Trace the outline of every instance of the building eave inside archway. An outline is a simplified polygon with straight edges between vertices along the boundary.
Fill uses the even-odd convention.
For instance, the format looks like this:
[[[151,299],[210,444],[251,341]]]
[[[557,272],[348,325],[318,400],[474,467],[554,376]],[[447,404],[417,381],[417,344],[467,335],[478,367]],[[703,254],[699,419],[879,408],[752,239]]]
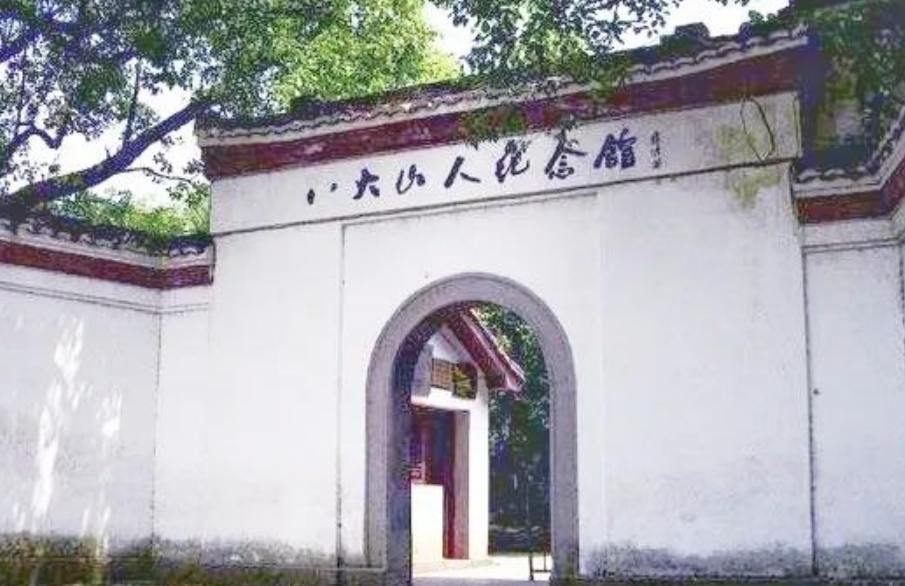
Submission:
[[[461,309],[451,313],[446,317],[444,322],[463,345],[486,376],[490,390],[509,392],[516,392],[520,391],[525,382],[525,375],[520,366],[509,357],[493,334],[488,330],[469,309]]]

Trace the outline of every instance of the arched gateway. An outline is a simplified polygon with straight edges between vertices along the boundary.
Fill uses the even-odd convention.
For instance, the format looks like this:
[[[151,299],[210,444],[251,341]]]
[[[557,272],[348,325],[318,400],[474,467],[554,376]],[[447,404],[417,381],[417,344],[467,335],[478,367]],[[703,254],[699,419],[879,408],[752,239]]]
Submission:
[[[575,375],[568,340],[559,322],[544,302],[526,288],[508,279],[486,274],[458,274],[440,280],[416,292],[396,311],[381,333],[372,355],[367,380],[367,437],[372,438],[367,449],[366,557],[371,565],[386,565],[388,584],[405,584],[409,582],[411,556],[410,485],[405,464],[409,421],[407,417],[408,390],[414,355],[437,329],[426,320],[438,311],[453,306],[478,302],[490,302],[507,308],[519,314],[535,330],[547,367],[551,400],[551,488],[552,542],[555,575],[563,577],[577,574],[578,546],[576,409]]]

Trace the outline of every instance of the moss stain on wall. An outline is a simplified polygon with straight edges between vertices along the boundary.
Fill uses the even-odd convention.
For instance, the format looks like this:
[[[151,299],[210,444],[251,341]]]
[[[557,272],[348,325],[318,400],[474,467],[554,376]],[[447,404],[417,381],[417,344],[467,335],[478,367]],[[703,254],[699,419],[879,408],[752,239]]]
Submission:
[[[774,155],[777,149],[776,135],[777,113],[774,104],[762,104],[754,99],[748,99],[739,105],[739,121],[737,125],[724,125],[719,128],[716,138],[716,149],[719,162],[725,165],[734,165],[751,160],[752,155],[757,162],[764,162]],[[726,175],[726,187],[734,193],[742,209],[747,210],[756,206],[758,193],[763,189],[779,185],[782,179],[781,171],[776,167],[748,167],[730,170]]]
[[[740,206],[744,210],[749,210],[755,207],[757,203],[757,197],[761,190],[779,185],[782,179],[782,174],[778,166],[741,169],[730,170],[726,175],[726,187],[732,190],[735,195]]]

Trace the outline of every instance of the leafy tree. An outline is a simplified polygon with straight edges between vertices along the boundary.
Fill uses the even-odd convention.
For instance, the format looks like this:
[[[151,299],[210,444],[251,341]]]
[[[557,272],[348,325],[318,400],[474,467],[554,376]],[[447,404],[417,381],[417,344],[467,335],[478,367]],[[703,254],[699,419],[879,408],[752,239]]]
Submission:
[[[664,27],[670,8],[679,6],[680,0],[487,0],[439,0],[438,4],[451,10],[455,24],[472,27],[476,31],[474,48],[466,61],[472,70],[507,83],[544,78],[554,75],[565,75],[578,80],[608,80],[611,74],[612,54],[629,34],[645,34],[652,37]],[[726,5],[728,0],[714,0]],[[749,0],[736,0],[744,5]]]
[[[88,192],[81,192],[53,201],[42,209],[56,216],[78,219],[91,226],[113,226],[145,234],[155,241],[162,243],[177,235],[207,235],[209,228],[209,191],[206,186],[197,186],[184,183],[170,193],[174,200],[168,205],[151,205],[137,200],[129,191],[116,191],[101,196]]]
[[[286,52],[290,60],[286,74],[275,83],[275,93],[280,103],[287,104],[300,97],[321,100],[338,99],[376,94],[389,89],[457,77],[461,72],[451,56],[439,52],[432,47],[436,34],[423,19],[424,0],[370,0],[365,13],[360,6],[349,3],[344,18],[333,19],[311,42],[304,45],[290,40]]]
[[[299,95],[314,99],[359,95],[446,76],[455,69],[429,50],[432,34],[421,20],[421,0],[0,0],[0,208],[21,213],[35,205],[84,191],[132,168],[141,154],[168,144],[170,134],[205,113],[227,116],[260,116],[286,108],[287,101]],[[532,81],[539,92],[549,92],[563,76],[593,83],[604,93],[626,80],[633,56],[612,53],[628,34],[655,35],[663,29],[670,10],[683,0],[434,0],[450,10],[456,23],[474,29],[475,47],[467,61],[472,77],[466,82],[502,85]],[[832,0],[797,0],[795,9],[760,24],[764,27],[804,23],[817,29],[841,79],[858,73],[848,86],[878,133],[885,127],[905,79],[902,0],[858,0],[821,12],[806,7],[840,4]],[[38,147],[54,152],[75,137],[105,143],[109,152],[94,164],[72,172],[62,172],[57,163],[42,161]],[[177,89],[190,99],[176,111],[162,117],[149,107],[148,97]],[[161,153],[147,172],[166,177],[178,173]],[[498,122],[504,132],[520,129],[518,114]],[[747,4],[748,0],[712,0],[720,4]]]
[[[557,89],[556,79],[570,79],[589,84],[603,98],[626,80],[639,54],[613,52],[630,33],[653,37],[663,30],[669,11],[683,0],[436,0],[452,11],[456,23],[476,30],[475,47],[466,62],[484,83],[520,84],[523,89],[547,96]],[[905,103],[905,4],[900,0],[791,0],[791,6],[769,19],[752,12],[753,30],[764,33],[780,27],[806,26],[814,33],[830,63],[827,82],[831,100],[821,106],[831,109],[839,99],[856,98],[868,141],[876,142]],[[519,121],[524,120],[515,109],[512,115],[486,120],[469,120],[470,128],[478,134],[478,140],[518,130]],[[750,0],[712,0],[714,4],[746,6]],[[659,47],[664,54],[680,48],[675,42]],[[573,121],[566,116],[555,125],[567,128]]]
[[[502,538],[502,530],[507,529],[548,528],[550,515],[549,510],[550,455],[549,448],[549,384],[542,351],[533,330],[518,314],[496,305],[482,304],[474,310],[479,319],[497,339],[503,349],[525,372],[525,384],[518,395],[497,393],[492,395],[490,405],[491,502],[491,522],[497,529],[495,547],[500,548],[512,547]]]
[[[827,81],[827,99],[823,107],[831,110],[841,101],[852,105],[861,118],[861,136],[856,138],[865,154],[873,149],[886,133],[892,120],[900,116],[905,105],[905,3],[900,0],[856,0],[839,9],[803,11],[801,18],[817,32],[822,48],[833,59]],[[831,136],[828,141],[850,141],[853,137]]]
[[[433,34],[421,20],[421,0],[0,0],[0,208],[20,213],[39,204],[81,192],[127,170],[149,149],[168,146],[171,133],[206,113],[250,116],[267,114],[284,108],[294,93],[335,97],[417,82],[452,73],[452,67],[430,51]],[[108,153],[94,164],[72,172],[61,172],[58,163],[40,161],[41,148],[53,152],[76,137],[105,143]],[[190,97],[177,111],[161,117],[149,105],[149,97],[178,90]],[[197,164],[185,170],[174,170],[164,153],[156,153],[154,167],[145,171],[160,177],[199,172]]]

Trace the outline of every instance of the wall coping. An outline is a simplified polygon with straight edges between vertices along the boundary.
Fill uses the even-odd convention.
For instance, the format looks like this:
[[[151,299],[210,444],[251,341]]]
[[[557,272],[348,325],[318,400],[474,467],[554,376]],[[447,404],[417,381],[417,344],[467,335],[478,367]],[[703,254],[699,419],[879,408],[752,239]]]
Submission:
[[[183,242],[159,252],[154,252],[140,247],[130,233],[116,230],[105,231],[92,229],[64,231],[43,220],[32,218],[18,224],[0,217],[0,263],[108,281],[150,289],[164,290],[211,285],[213,279],[214,251],[212,242]]]

